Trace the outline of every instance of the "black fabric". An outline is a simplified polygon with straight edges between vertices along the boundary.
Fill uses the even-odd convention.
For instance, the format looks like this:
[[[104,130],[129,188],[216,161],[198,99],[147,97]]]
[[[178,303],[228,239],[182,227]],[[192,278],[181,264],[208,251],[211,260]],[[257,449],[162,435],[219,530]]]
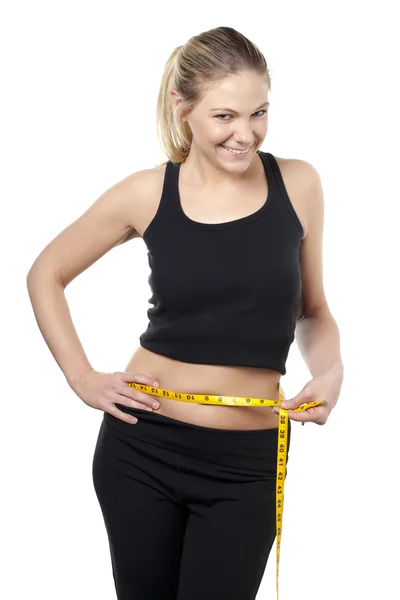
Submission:
[[[130,425],[106,412],[101,424],[92,463],[93,484],[100,505],[109,542],[113,578],[118,600],[255,600],[276,535],[276,477],[278,429],[254,430],[222,430],[194,425],[143,410],[117,405],[120,409],[137,417],[138,423]],[[290,447],[291,424],[289,419],[288,452]],[[288,451],[285,478],[287,473]]]
[[[268,185],[268,196],[264,205],[255,213],[233,221],[215,224],[195,222],[185,214],[180,203],[178,184],[180,163],[167,162],[162,195],[157,212],[143,235],[147,248],[151,273],[148,281],[152,292],[149,302],[152,306],[148,310],[148,327],[139,338],[141,346],[151,351],[180,361],[192,363],[257,367],[278,370],[283,376],[289,350],[294,338],[297,311],[301,301],[301,272],[299,258],[303,229],[286,190],[278,163],[273,155],[259,150],[258,154],[263,164]]]

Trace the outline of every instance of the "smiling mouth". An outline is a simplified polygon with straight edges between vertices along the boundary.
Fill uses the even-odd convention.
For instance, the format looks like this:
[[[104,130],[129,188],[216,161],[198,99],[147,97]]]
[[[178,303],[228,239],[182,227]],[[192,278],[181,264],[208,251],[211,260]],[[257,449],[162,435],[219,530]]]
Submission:
[[[228,152],[232,155],[243,156],[247,155],[251,150],[253,148],[254,144],[253,144],[246,149],[237,149],[226,146],[222,144],[219,144],[219,146],[226,150]]]

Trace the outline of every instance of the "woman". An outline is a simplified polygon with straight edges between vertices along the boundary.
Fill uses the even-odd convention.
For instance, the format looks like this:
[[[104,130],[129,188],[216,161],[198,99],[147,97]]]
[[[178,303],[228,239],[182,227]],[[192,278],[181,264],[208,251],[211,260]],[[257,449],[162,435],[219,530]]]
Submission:
[[[265,59],[256,46],[233,28],[220,27],[191,38],[183,47],[176,48],[167,62],[160,87],[157,110],[160,139],[168,161],[156,167],[133,173],[109,189],[78,219],[56,237],[37,258],[28,275],[28,288],[39,327],[73,391],[88,405],[104,412],[93,460],[93,479],[108,535],[116,593],[119,600],[190,600],[230,598],[246,600],[255,599],[276,534],[275,495],[279,407],[223,404],[224,397],[265,398],[279,403],[280,380],[296,329],[298,344],[313,377],[298,395],[283,405],[289,417],[288,448],[290,443],[290,420],[324,424],[338,398],[343,377],[338,328],[328,308],[322,281],[323,196],[317,171],[306,161],[280,158],[259,150],[267,134],[270,79]],[[125,370],[114,374],[94,371],[83,350],[69,314],[63,289],[80,273],[115,246],[136,237],[143,238],[148,250],[152,307],[148,311],[149,324]],[[196,394],[212,394],[221,398],[221,405],[197,403]],[[323,404],[299,412],[294,409],[323,397]],[[164,391],[156,395],[153,385]]]

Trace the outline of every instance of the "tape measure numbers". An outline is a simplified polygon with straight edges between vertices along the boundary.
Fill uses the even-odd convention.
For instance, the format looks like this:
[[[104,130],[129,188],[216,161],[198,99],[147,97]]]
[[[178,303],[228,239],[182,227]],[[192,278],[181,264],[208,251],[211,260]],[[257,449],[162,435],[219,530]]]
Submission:
[[[281,385],[279,383],[279,400],[272,400],[260,398],[250,398],[212,395],[196,394],[188,394],[157,388],[134,382],[128,382],[128,386],[153,396],[159,396],[173,400],[193,403],[215,405],[260,406],[266,406],[270,407],[279,406],[278,438],[277,445],[277,466],[276,489],[276,590],[277,600],[279,600],[279,589],[278,585],[280,552],[284,501],[284,484],[286,472],[288,434],[288,410],[281,408],[280,403],[286,399]],[[304,403],[295,409],[294,412],[302,412],[311,407],[317,406],[323,403],[323,401]]]

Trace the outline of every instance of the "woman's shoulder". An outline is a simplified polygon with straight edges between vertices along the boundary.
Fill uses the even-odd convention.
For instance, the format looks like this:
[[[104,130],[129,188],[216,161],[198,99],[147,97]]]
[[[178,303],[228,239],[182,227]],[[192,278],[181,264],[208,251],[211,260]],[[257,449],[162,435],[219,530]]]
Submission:
[[[310,186],[317,175],[316,170],[308,161],[302,159],[278,157],[274,155],[277,163],[280,170],[285,190],[294,209],[301,223],[304,233],[303,239],[307,235],[310,209],[308,198]]]
[[[136,171],[129,176],[131,181],[134,192],[135,202],[131,203],[129,220],[131,224],[130,230],[121,242],[124,243],[132,239],[141,237],[153,215],[156,213],[163,189],[166,167],[166,163],[162,165],[158,165]]]

